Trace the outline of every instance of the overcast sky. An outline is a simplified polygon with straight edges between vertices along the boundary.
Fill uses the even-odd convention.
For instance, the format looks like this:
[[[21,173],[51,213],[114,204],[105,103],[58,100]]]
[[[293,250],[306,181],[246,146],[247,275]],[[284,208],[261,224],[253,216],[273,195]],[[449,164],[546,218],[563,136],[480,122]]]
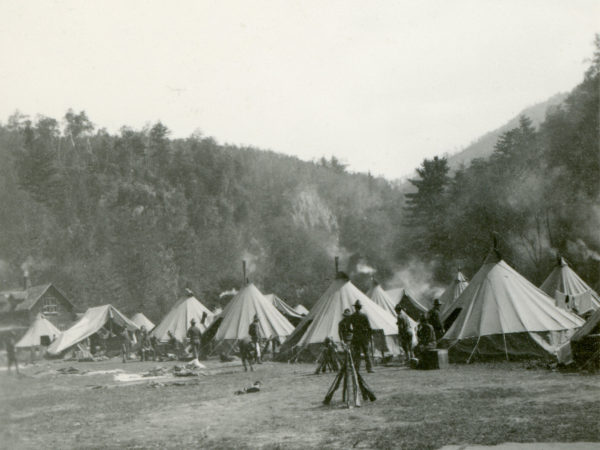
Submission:
[[[123,124],[138,128],[161,119],[175,137],[186,137],[198,129],[224,143],[251,145],[310,159],[333,154],[350,164],[352,171],[369,171],[392,178],[408,174],[426,157],[459,150],[481,135],[499,126],[524,108],[578,84],[593,52],[593,34],[599,30],[600,1],[569,0],[469,1],[222,1],[0,1],[0,117],[3,122],[16,109],[33,116],[40,114],[61,118],[69,107],[85,111],[96,125],[116,132]]]

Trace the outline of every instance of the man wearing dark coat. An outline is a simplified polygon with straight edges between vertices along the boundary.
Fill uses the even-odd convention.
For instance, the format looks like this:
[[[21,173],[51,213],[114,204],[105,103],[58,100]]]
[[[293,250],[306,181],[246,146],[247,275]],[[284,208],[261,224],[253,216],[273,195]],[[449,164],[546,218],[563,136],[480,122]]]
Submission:
[[[428,350],[434,349],[436,347],[436,343],[435,332],[431,324],[429,323],[427,318],[425,314],[421,314],[417,331],[417,336],[418,342],[416,350],[415,349],[416,356],[420,358],[422,353]]]
[[[262,364],[261,358],[262,358],[260,346],[260,340],[262,336],[261,332],[259,316],[255,313],[253,320],[249,326],[249,334],[251,341],[255,348],[256,354],[256,361],[258,364]]]
[[[371,339],[372,331],[368,318],[365,314],[360,311],[362,306],[359,300],[354,303],[355,311],[350,317],[350,321],[352,325],[352,335],[351,346],[356,370],[359,371],[362,354],[364,354],[367,372],[371,373],[373,372],[369,355],[369,344]]]
[[[440,303],[438,299],[434,299],[434,304],[432,308],[429,312],[429,317],[428,317],[430,325],[433,327],[436,336],[436,340],[440,340],[443,336],[445,332],[444,327],[440,318],[439,311],[440,313]]]

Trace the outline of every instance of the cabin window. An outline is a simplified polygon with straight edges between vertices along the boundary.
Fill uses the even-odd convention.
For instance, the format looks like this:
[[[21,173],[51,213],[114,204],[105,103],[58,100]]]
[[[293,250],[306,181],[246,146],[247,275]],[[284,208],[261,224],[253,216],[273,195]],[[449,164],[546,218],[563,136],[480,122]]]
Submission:
[[[46,297],[44,297],[42,307],[42,313],[44,314],[51,315],[56,314],[58,313],[57,302],[55,298],[50,296]]]

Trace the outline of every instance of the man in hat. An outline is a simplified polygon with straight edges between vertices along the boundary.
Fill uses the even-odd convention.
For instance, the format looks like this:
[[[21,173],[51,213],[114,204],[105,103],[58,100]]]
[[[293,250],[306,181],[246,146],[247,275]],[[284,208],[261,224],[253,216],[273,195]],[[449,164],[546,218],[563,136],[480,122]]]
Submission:
[[[417,334],[418,342],[417,347],[415,352],[417,357],[420,358],[422,353],[428,350],[434,349],[436,347],[436,343],[435,332],[432,326],[428,321],[426,314],[422,313],[420,316],[419,323],[417,330]]]
[[[433,328],[435,332],[436,340],[440,340],[443,336],[445,332],[443,324],[440,318],[440,309],[441,305],[439,299],[434,299],[434,303],[432,308],[429,312],[428,318],[430,324]]]
[[[353,333],[351,317],[352,315],[350,309],[346,308],[343,313],[343,319],[339,322],[338,327],[338,333],[341,340],[345,343],[350,343],[352,339]]]
[[[201,339],[202,334],[200,330],[196,325],[195,319],[191,319],[191,325],[187,332],[187,338],[189,339],[191,347],[194,357],[194,359],[198,359],[200,355],[200,351]]]
[[[397,321],[398,333],[401,347],[405,354],[407,364],[413,356],[412,345],[413,337],[413,333],[410,320],[408,316],[404,310],[404,308],[401,304],[397,304],[395,308],[397,315]]]
[[[361,310],[362,306],[359,300],[356,300],[354,305],[355,311],[350,317],[350,321],[352,325],[352,337],[351,344],[354,362],[358,372],[360,368],[361,355],[364,354],[367,372],[371,373],[373,372],[371,362],[369,355],[369,344],[371,339],[372,331],[368,318]]]
[[[249,327],[249,335],[252,343],[256,351],[256,359],[258,364],[262,364],[261,358],[260,343],[261,334],[259,317],[256,313]]]

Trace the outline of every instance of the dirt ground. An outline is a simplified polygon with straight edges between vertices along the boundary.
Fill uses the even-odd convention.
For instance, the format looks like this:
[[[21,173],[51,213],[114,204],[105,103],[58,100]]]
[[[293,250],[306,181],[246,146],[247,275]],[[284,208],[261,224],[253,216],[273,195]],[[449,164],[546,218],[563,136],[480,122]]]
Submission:
[[[244,373],[239,363],[202,362],[208,367],[201,376],[186,378],[164,377],[135,379],[136,375],[158,366],[168,368],[176,363],[137,362],[125,364],[112,360],[96,363],[46,362],[24,368],[20,379],[0,371],[0,447],[5,448],[281,448],[439,448],[445,445],[494,444],[505,442],[600,442],[600,376],[552,372],[544,368],[528,368],[522,363],[455,365],[446,370],[418,371],[399,366],[387,367],[377,366],[375,374],[366,374],[366,379],[378,398],[374,403],[365,402],[361,408],[346,409],[341,406],[341,390],[337,392],[330,407],[321,404],[335,374],[313,375],[315,365],[266,363],[256,367],[256,371]],[[256,381],[263,383],[260,393],[234,395],[235,391],[252,385]],[[57,369],[70,366],[89,371],[85,374],[58,374]],[[134,381],[117,381],[128,377]]]

